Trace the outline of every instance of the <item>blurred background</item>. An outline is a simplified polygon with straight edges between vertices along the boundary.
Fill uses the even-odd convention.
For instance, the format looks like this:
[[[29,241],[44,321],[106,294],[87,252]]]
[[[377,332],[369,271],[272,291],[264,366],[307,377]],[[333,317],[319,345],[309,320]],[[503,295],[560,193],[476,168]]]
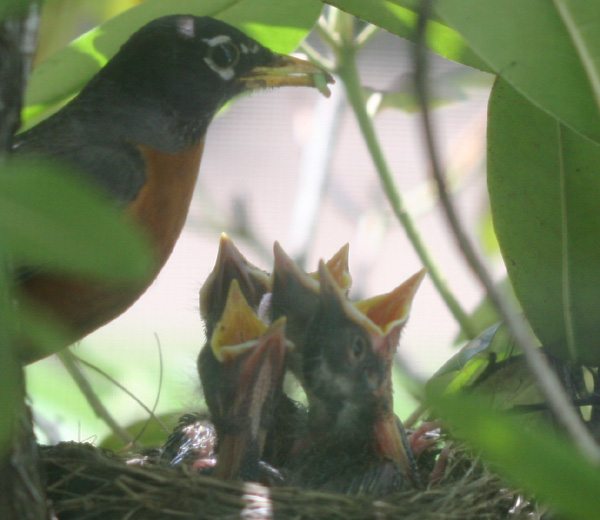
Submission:
[[[316,269],[319,258],[328,258],[348,241],[350,245],[350,266],[354,281],[352,298],[363,298],[389,291],[422,267],[402,228],[392,214],[366,147],[338,80],[328,100],[313,89],[285,89],[262,92],[238,99],[210,126],[199,179],[187,224],[172,256],[152,287],[128,312],[75,346],[73,352],[105,371],[151,408],[160,394],[156,413],[169,416],[203,408],[195,361],[205,340],[198,311],[198,291],[215,263],[220,233],[226,231],[249,260],[267,271],[272,267],[272,243],[276,240],[309,271]],[[479,303],[483,292],[465,265],[431,188],[420,120],[410,90],[413,44],[381,31],[361,50],[358,59],[362,83],[368,89],[370,110],[377,110],[376,129],[387,159],[420,232],[456,298],[469,314]],[[437,142],[462,221],[500,280],[505,276],[490,221],[485,182],[485,120],[491,77],[431,54],[430,79],[435,108],[433,115]],[[53,356],[28,368],[28,393],[36,409],[39,441],[77,440],[100,441],[110,433],[106,424],[97,418],[57,358]],[[400,361],[409,371],[426,380],[456,351],[459,327],[428,278],[417,294],[398,352]],[[79,35],[138,2],[113,0],[47,1],[43,12],[38,63]],[[147,417],[147,413],[113,383],[93,371],[86,372],[96,394],[123,427]],[[396,385],[396,413],[405,418],[417,404],[400,385]],[[311,34],[308,43],[326,52],[317,35]],[[325,165],[320,176],[315,165]]]

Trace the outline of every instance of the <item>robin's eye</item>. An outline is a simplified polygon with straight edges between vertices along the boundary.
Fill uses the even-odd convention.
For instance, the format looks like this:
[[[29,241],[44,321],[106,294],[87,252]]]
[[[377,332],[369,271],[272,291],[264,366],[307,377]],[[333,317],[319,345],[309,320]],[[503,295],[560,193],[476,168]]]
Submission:
[[[353,358],[358,360],[362,358],[366,352],[368,347],[366,339],[362,336],[355,336],[352,340],[351,351]]]
[[[230,68],[236,65],[239,59],[240,53],[239,48],[231,42],[225,42],[209,49],[209,57],[216,66],[222,69]]]
[[[209,39],[202,40],[208,45],[204,57],[204,62],[225,81],[233,80],[235,74],[234,66],[239,62],[240,51],[239,47],[232,42],[229,36],[224,35],[220,35]]]

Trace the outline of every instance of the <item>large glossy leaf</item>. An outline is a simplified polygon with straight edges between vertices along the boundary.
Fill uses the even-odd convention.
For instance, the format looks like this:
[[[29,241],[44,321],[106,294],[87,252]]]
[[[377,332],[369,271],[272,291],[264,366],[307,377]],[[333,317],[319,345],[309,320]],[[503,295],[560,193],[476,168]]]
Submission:
[[[474,0],[443,0],[435,3],[436,14],[450,27],[457,31],[465,40],[471,49],[479,55],[496,74],[500,75],[529,100],[571,128],[596,141],[600,141],[600,2],[594,1],[584,2],[573,0],[501,0],[488,1]]]
[[[122,13],[82,36],[41,64],[32,73],[26,95],[26,103],[34,113],[64,100],[78,91],[119,48],[122,43],[138,28],[155,18],[167,15],[182,13],[219,18],[239,28],[273,50],[280,52],[292,52],[314,24],[321,10],[321,4],[315,0],[147,0],[139,5]]]
[[[19,15],[28,7],[32,0],[3,0],[0,4],[0,19],[10,15],[14,14]]]
[[[507,358],[512,354],[513,348],[508,341],[508,337],[504,329],[499,335],[500,322],[486,330],[477,337],[470,341],[456,354],[449,359],[427,382],[426,389],[428,393],[456,393],[473,383],[479,375],[487,369],[490,363]]]
[[[514,290],[533,328],[543,344],[555,352],[595,364],[600,363],[600,347],[598,343],[598,317],[600,313],[600,168],[600,146],[571,130],[529,102],[504,81],[498,81],[493,90],[489,107],[488,138],[488,184],[496,233]]]
[[[76,176],[58,172],[39,162],[13,160],[0,171],[0,242],[5,253],[21,262],[31,265],[73,272],[109,280],[137,281],[148,277],[152,270],[153,259],[149,246],[132,223],[125,221],[121,214],[91,187],[85,184]]]
[[[414,41],[415,37],[415,28],[417,17],[415,13],[414,2],[396,2],[388,0],[327,0],[328,3],[361,19],[384,29],[403,38]],[[490,71],[486,63],[470,50],[464,39],[457,32],[445,25],[436,21],[431,23],[427,35],[427,45],[433,51],[449,59],[486,71]]]
[[[486,295],[473,310],[470,314],[470,319],[475,329],[482,333],[493,325],[502,320],[502,319],[495,306],[487,295]],[[520,311],[518,302],[508,277],[500,281],[496,285],[496,289],[502,297],[506,300],[516,309]],[[459,331],[454,341],[454,345],[460,345],[464,343],[468,340],[468,336],[463,331]],[[498,249],[499,248],[494,232],[494,240]],[[490,222],[491,220],[491,211],[490,213]]]
[[[600,474],[595,466],[579,454],[569,442],[553,433],[553,428],[532,426],[524,429],[522,422],[514,418],[491,413],[488,406],[462,395],[458,398],[438,399],[435,403],[444,418],[455,428],[458,435],[473,444],[482,454],[484,458],[494,463],[495,467],[515,484],[533,493],[543,502],[570,518],[582,520],[596,520],[600,509]]]

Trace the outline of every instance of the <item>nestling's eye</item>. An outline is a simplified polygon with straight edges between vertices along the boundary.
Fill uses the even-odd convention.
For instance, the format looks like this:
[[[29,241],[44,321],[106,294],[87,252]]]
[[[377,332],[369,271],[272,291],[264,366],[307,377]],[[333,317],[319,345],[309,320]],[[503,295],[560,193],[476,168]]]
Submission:
[[[360,360],[365,354],[367,350],[368,346],[367,341],[364,337],[360,335],[356,335],[352,340],[351,349],[351,354],[354,360]]]
[[[228,41],[210,48],[209,51],[208,56],[217,67],[224,69],[235,66],[239,60],[240,52],[239,48],[234,44],[232,42]]]

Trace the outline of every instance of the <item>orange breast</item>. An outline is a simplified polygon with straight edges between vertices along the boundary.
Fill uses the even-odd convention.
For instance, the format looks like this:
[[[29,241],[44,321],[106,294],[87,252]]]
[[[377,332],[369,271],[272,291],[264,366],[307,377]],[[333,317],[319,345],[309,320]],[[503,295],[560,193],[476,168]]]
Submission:
[[[180,234],[186,219],[198,174],[203,148],[203,142],[176,155],[162,153],[143,147],[139,148],[146,162],[147,180],[139,195],[125,210],[148,235],[155,248],[157,267],[151,278],[136,286],[119,286],[45,274],[28,279],[20,288],[25,295],[25,299],[48,311],[50,315],[60,320],[72,333],[69,343],[76,341],[118,316],[134,303],[152,282],[169,257]],[[33,348],[26,356],[27,363],[42,357],[48,353],[36,352]]]
[[[139,195],[127,210],[140,224],[148,233],[155,246],[157,254],[157,260],[161,268],[169,257],[184,225],[188,212],[198,174],[204,143],[190,148],[176,155],[158,152],[141,146],[139,148],[147,163],[147,180]]]

